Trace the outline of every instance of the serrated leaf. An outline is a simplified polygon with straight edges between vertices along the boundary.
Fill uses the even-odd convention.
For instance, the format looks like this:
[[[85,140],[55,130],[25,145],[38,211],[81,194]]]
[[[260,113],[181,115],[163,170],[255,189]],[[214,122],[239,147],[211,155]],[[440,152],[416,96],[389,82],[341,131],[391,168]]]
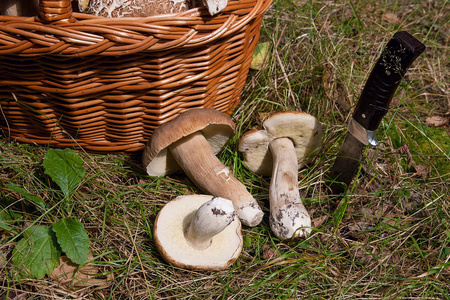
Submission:
[[[75,188],[81,181],[85,174],[85,170],[83,167],[83,160],[72,150],[67,148],[65,149],[49,149],[45,156],[43,164],[45,168],[45,174],[49,175],[56,184],[60,187],[66,198],[69,198]]]
[[[81,264],[85,263],[88,257],[89,251],[89,238],[87,233],[82,223],[72,218],[65,218],[56,222],[53,226],[53,230],[56,234],[58,242],[62,249],[65,253],[68,258],[73,262],[77,264]]]
[[[20,270],[29,272],[26,276],[31,276],[37,279],[43,278],[46,274],[50,274],[59,263],[59,258],[61,254],[61,251],[57,243],[56,238],[51,228],[44,226],[31,226],[24,231],[23,238],[18,242],[13,251],[12,260],[15,266]]]
[[[28,200],[32,202],[38,206],[39,208],[46,209],[45,204],[41,198],[35,195],[30,193],[26,190],[17,185],[12,183],[8,183],[7,185],[6,183],[6,187],[19,194]]]

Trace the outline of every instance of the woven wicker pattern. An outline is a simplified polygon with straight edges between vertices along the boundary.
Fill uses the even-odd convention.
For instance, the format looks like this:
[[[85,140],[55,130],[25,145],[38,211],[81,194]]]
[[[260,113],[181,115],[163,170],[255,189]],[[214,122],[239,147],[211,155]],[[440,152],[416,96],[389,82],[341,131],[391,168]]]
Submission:
[[[142,150],[154,129],[190,108],[207,107],[230,113],[236,108],[247,76],[253,52],[257,42],[263,13],[269,6],[272,0],[254,0],[232,1],[219,16],[210,17],[206,9],[192,9],[182,13],[144,18],[105,18],[72,12],[69,0],[62,1],[40,0],[40,17],[16,17],[0,16],[0,124],[3,134],[19,141],[59,147],[82,147],[88,151],[103,152],[132,152]]]

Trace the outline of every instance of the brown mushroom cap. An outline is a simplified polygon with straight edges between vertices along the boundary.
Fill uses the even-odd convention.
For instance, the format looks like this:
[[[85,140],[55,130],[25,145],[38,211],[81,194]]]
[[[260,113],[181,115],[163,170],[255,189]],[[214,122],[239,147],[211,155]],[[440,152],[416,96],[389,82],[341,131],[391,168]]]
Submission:
[[[188,0],[110,0],[90,0],[88,5],[85,0],[79,5],[80,9],[84,9],[87,13],[99,16],[112,18],[125,17],[144,17],[165,14],[175,13],[184,11],[188,9]]]
[[[185,232],[196,212],[203,204],[213,199],[213,196],[205,195],[190,195],[178,197],[166,204],[159,213],[155,221],[154,232],[154,240],[157,248],[164,260],[174,266],[186,269],[216,271],[226,269],[235,261],[242,251],[243,243],[241,232],[241,224],[236,215],[233,221],[223,230],[212,238],[212,242],[208,248],[200,250],[191,246],[185,237]]]
[[[299,167],[301,168],[312,159],[308,156],[318,149],[321,145],[321,134],[322,130],[320,124],[316,118],[306,113],[302,112],[291,111],[285,112],[274,113],[270,115],[263,120],[263,130],[251,130],[245,133],[241,138],[239,142],[239,150],[243,153],[244,159],[244,163],[252,172],[262,175],[271,175],[273,167],[273,160],[268,146],[271,141],[277,138],[288,138],[293,142],[295,149]]]
[[[234,135],[235,125],[231,118],[227,115],[217,110],[205,108],[193,109],[184,112],[171,121],[162,125],[155,130],[147,144],[147,146],[144,151],[142,160],[148,174],[152,176],[163,176],[177,172],[181,169],[177,162],[168,149],[169,146],[180,139],[195,132],[200,131],[209,143],[212,151],[215,155],[220,151],[229,139]]]

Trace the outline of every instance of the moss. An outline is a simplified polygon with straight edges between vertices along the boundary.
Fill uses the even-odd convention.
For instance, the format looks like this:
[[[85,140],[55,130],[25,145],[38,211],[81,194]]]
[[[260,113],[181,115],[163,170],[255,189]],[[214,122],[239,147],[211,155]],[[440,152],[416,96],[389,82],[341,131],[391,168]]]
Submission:
[[[386,129],[386,134],[391,139],[393,147],[397,149],[407,144],[413,160],[417,164],[422,164],[426,166],[434,166],[430,170],[430,175],[437,176],[449,177],[450,173],[450,162],[448,158],[450,155],[450,136],[448,132],[448,129],[440,127],[430,127],[418,122],[413,122],[404,120],[390,126]]]

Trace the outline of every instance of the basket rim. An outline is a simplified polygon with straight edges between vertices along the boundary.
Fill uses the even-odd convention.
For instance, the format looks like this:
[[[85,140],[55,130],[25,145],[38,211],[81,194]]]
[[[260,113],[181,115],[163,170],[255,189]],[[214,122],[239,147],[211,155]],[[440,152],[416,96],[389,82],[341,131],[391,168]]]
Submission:
[[[210,16],[206,8],[195,8],[182,12],[172,14],[143,17],[109,18],[74,12],[75,22],[64,22],[44,23],[37,17],[22,17],[0,16],[0,55],[38,56],[43,55],[53,55],[75,57],[94,55],[107,55],[112,56],[125,55],[143,52],[158,52],[175,49],[196,47],[215,42],[220,39],[234,34],[267,10],[271,4],[273,0],[243,0],[239,1],[229,1],[228,6],[219,14],[215,16]]]

